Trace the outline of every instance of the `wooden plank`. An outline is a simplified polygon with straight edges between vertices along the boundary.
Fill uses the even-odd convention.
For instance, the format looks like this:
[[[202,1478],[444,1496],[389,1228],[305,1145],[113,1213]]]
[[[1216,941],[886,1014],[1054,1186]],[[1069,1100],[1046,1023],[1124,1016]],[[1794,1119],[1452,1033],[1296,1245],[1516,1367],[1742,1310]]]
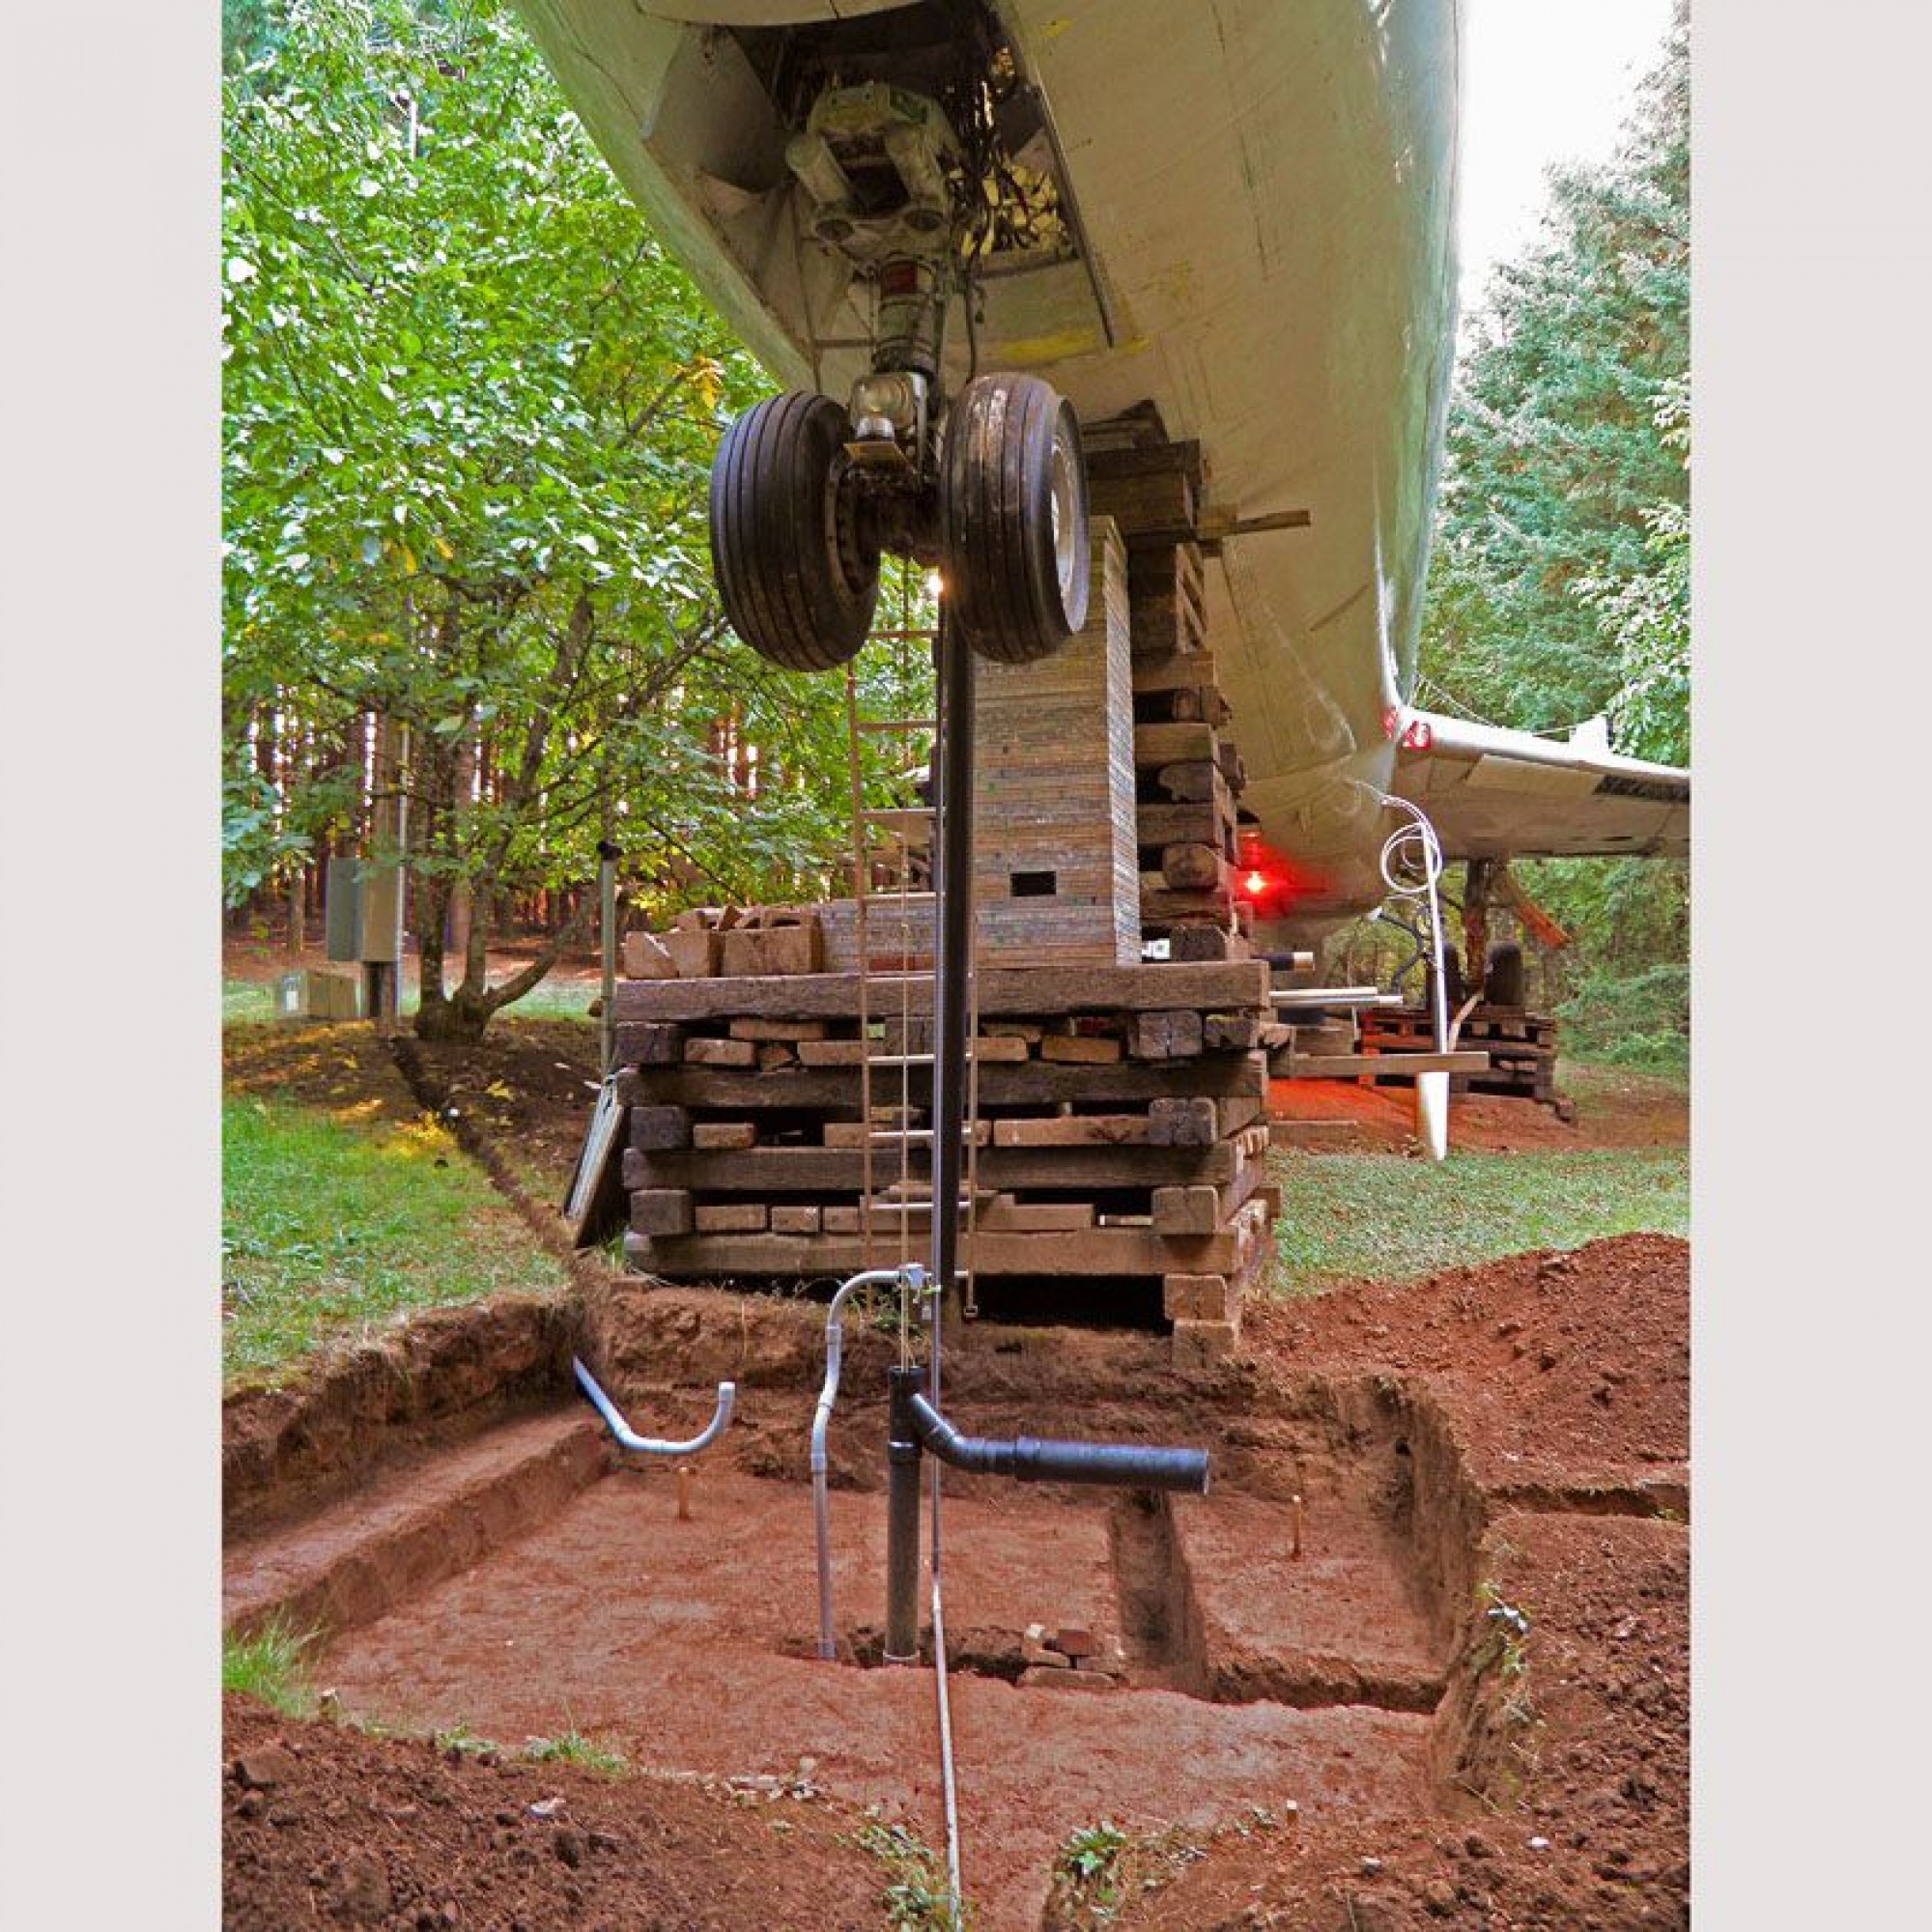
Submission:
[[[691,1146],[700,1151],[743,1151],[753,1149],[757,1143],[757,1126],[752,1122],[695,1122],[691,1129]]]
[[[699,1204],[695,1208],[695,1234],[762,1233],[768,1226],[768,1211],[765,1204],[748,1203]]]
[[[1218,760],[1219,739],[1213,727],[1199,722],[1193,723],[1140,724],[1134,730],[1134,762],[1137,770],[1159,768],[1174,764]]]
[[[1252,1260],[1252,1249],[1234,1231],[1197,1238],[1164,1237],[1149,1227],[1097,1228],[1055,1233],[1004,1233],[980,1229],[975,1236],[973,1264],[977,1275],[1162,1276],[1172,1272],[1230,1275]],[[765,1234],[669,1236],[626,1242],[626,1253],[652,1271],[699,1278],[763,1274],[797,1278],[855,1272],[863,1264],[862,1241],[855,1236]]]
[[[1035,1019],[1055,1013],[1119,1011],[1185,1007],[1219,1009],[1266,1006],[1270,978],[1264,961],[1151,962],[1128,966],[1030,967],[987,969],[978,974],[979,1009],[982,1019]],[[859,975],[844,973],[754,979],[620,982],[614,990],[620,1063],[636,1064],[638,1055],[626,1049],[628,1026],[745,1016],[852,1017],[857,1013]],[[923,975],[872,988],[872,1008],[904,1003],[915,1013],[931,1013],[931,979]]]
[[[983,1066],[978,1075],[982,1109],[1072,1102],[1102,1105],[1165,1097],[1265,1095],[1269,1076],[1264,1054],[1208,1054],[1187,1062],[1122,1062],[1105,1065],[1066,1065],[1038,1061]],[[838,1108],[857,1114],[861,1085],[856,1068],[786,1068],[769,1072],[703,1067],[631,1068],[619,1076],[618,1096],[627,1104],[675,1104],[738,1116],[772,1108],[810,1113]],[[904,1068],[914,1104],[924,1104],[931,1095],[931,1068]],[[898,1068],[883,1070],[893,1094],[899,1091]]]
[[[993,1122],[994,1146],[1001,1148],[1071,1147],[1147,1145],[1149,1140],[1149,1117],[1144,1114],[1054,1117],[1043,1119],[1003,1119]]]
[[[1222,1184],[1239,1180],[1258,1161],[1232,1140],[1203,1146],[1157,1146],[1140,1142],[1107,1146],[985,1148],[976,1157],[980,1184],[995,1189],[1031,1191],[1101,1187],[1120,1189],[1181,1183]],[[761,1196],[787,1194],[857,1194],[864,1181],[863,1153],[857,1149],[760,1148],[729,1154],[678,1151],[645,1152],[628,1149],[623,1163],[624,1185],[631,1189],[676,1189]],[[882,1185],[896,1173],[896,1160],[874,1158],[873,1181]]]
[[[1021,1203],[1004,1195],[977,1212],[976,1229],[990,1233],[1037,1233],[1077,1231],[1094,1226],[1095,1212],[1091,1203]]]
[[[828,1032],[827,1020],[788,1017],[733,1016],[728,1024],[731,1038],[758,1041],[780,1041],[794,1045],[804,1041],[825,1041]]]
[[[1424,1071],[1443,1071],[1455,1074],[1475,1074],[1490,1070],[1491,1055],[1486,1051],[1458,1051],[1444,1054],[1416,1052],[1305,1055],[1290,1050],[1290,1066],[1285,1078],[1352,1078],[1367,1074],[1398,1074],[1406,1078]]]
[[[798,1059],[806,1067],[856,1066],[867,1058],[866,1042],[856,1039],[801,1039],[798,1049]]]
[[[1164,848],[1172,843],[1191,841],[1218,848],[1236,821],[1232,810],[1214,799],[1188,803],[1138,805],[1136,815],[1136,838],[1141,848]]]
[[[687,1039],[685,1046],[685,1061],[687,1065],[724,1067],[749,1067],[757,1064],[757,1050],[755,1044],[750,1040],[696,1037]]]
[[[1068,1035],[1047,1035],[1040,1042],[1040,1059],[1047,1063],[1089,1065],[1118,1063],[1123,1055],[1121,1039],[1097,1036]]]

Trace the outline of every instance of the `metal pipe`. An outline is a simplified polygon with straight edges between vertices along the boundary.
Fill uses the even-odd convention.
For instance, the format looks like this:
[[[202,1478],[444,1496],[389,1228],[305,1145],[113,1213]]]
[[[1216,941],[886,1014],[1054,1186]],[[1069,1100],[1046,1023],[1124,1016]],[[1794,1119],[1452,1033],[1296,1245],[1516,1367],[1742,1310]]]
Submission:
[[[939,926],[934,997],[932,1277],[942,1298],[955,1293],[967,1042],[968,997],[973,949],[973,853],[976,654],[949,620],[942,597],[935,645],[939,690],[937,891]],[[934,1321],[934,1349],[938,1348],[939,1324]]]
[[[919,1291],[925,1273],[917,1264],[898,1269],[872,1269],[856,1274],[840,1286],[829,1306],[827,1321],[827,1368],[811,1425],[810,1462],[812,1482],[816,1534],[820,1632],[817,1650],[821,1660],[832,1661],[838,1656],[834,1629],[827,1435],[838,1386],[842,1354],[842,1307],[848,1296],[861,1288],[897,1284]]]
[[[921,1464],[921,1446],[911,1406],[924,1386],[925,1372],[919,1368],[895,1368],[889,1371],[890,1406],[889,1431],[886,1662],[916,1663],[918,1656],[918,1605]]]
[[[573,1357],[573,1368],[578,1381],[621,1447],[636,1454],[665,1457],[693,1456],[706,1449],[722,1435],[731,1419],[735,1404],[735,1384],[727,1380],[718,1384],[716,1412],[708,1425],[699,1435],[682,1442],[637,1435],[579,1358]]]
[[[1202,1450],[1041,1439],[1023,1436],[1010,1440],[971,1437],[954,1429],[918,1389],[905,1393],[904,1406],[917,1443],[942,1461],[971,1472],[1006,1475],[1027,1482],[1051,1481],[1176,1491],[1206,1494],[1209,1484],[1208,1452]]]

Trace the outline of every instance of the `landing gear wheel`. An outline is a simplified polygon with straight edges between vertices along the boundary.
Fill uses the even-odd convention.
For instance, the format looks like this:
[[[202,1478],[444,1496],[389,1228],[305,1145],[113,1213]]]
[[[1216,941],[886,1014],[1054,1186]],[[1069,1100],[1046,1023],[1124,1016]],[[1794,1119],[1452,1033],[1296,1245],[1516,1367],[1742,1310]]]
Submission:
[[[942,568],[952,613],[978,655],[1005,663],[1028,663],[1052,654],[1086,623],[1090,584],[1088,492],[1077,423],[1070,406],[1043,380],[1022,374],[997,373],[978,378],[964,388],[948,417],[940,486]]]
[[[711,471],[709,523],[713,567],[725,615],[734,632],[762,656],[789,671],[830,670],[854,656],[868,635],[878,592],[879,549],[865,541],[858,526],[856,497],[846,476],[847,412],[828,396],[790,391],[760,403],[734,421],[720,446]]]

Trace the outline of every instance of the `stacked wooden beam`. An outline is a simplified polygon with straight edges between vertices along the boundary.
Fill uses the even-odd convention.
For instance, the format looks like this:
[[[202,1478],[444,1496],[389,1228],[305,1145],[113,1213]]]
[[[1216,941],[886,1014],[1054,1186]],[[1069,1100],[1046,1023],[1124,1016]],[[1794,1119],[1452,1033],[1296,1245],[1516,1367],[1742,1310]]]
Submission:
[[[1457,1045],[1488,1052],[1489,1067],[1481,1073],[1452,1075],[1453,1090],[1530,1098],[1556,1108],[1562,1105],[1554,1084],[1559,1030],[1555,1018],[1522,1009],[1485,1004],[1477,1007],[1462,1021]],[[1414,1076],[1401,1067],[1402,1055],[1429,1051],[1434,1047],[1433,1022],[1426,1007],[1368,1009],[1359,1016],[1360,1053],[1386,1059],[1387,1070],[1376,1066],[1372,1076],[1378,1084],[1407,1084]]]
[[[1180,1360],[1210,1362],[1236,1346],[1242,1293],[1266,1263],[1277,1198],[1265,1176],[1267,972],[1260,962],[982,970],[976,1052],[980,1113],[970,1262],[980,1281],[1080,1282],[1091,1298],[1135,1282],[1157,1293]],[[905,1226],[913,1259],[923,1259],[930,1216],[930,1065],[874,1069],[872,1122],[862,1115],[862,1064],[868,1054],[918,1057],[930,1049],[930,982],[910,980],[887,1002],[872,987],[873,1037],[860,1037],[856,974],[627,982],[616,993],[619,1096],[631,1109],[624,1179],[632,1197],[627,1257],[641,1271],[682,1280],[837,1278],[897,1258]],[[865,1195],[869,1132],[871,1195]]]
[[[1133,742],[1143,937],[1168,937],[1181,957],[1246,957],[1246,909],[1236,896],[1236,805],[1246,772],[1227,727],[1232,714],[1206,645],[1207,622],[1202,546],[1195,539],[1204,482],[1198,443],[1168,441],[1155,425],[1139,425],[1128,440],[1094,449],[1088,458],[1093,509],[1114,519],[1127,546],[1134,727]]]

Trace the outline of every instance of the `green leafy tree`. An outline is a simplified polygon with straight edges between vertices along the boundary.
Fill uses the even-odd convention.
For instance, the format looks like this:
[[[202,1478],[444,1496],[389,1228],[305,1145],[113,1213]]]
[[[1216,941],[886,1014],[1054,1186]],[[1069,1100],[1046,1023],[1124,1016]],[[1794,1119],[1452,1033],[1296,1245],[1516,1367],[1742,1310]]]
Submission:
[[[1452,399],[1440,516],[1425,622],[1423,673],[1439,690],[1486,717],[1532,729],[1553,729],[1606,711],[1652,745],[1679,742],[1662,711],[1684,685],[1667,668],[1685,655],[1669,639],[1688,637],[1690,221],[1688,20],[1681,7],[1662,62],[1644,81],[1620,152],[1604,167],[1553,170],[1543,239],[1520,261],[1499,269],[1469,326]]]
[[[374,718],[409,727],[404,779],[422,970],[420,1033],[472,1035],[541,978],[595,909],[589,893],[526,969],[492,986],[485,956],[498,908],[512,893],[582,888],[608,838],[664,898],[781,895],[823,881],[842,832],[844,731],[838,680],[782,679],[729,636],[713,598],[703,520],[708,465],[723,425],[765,384],[624,198],[505,8],[483,1],[440,18],[394,0],[293,0],[254,35],[261,53],[229,76],[224,97],[225,690],[231,740],[268,709],[299,712],[317,742],[342,748],[334,772],[359,769]],[[293,808],[281,822],[299,838],[317,819]]]

